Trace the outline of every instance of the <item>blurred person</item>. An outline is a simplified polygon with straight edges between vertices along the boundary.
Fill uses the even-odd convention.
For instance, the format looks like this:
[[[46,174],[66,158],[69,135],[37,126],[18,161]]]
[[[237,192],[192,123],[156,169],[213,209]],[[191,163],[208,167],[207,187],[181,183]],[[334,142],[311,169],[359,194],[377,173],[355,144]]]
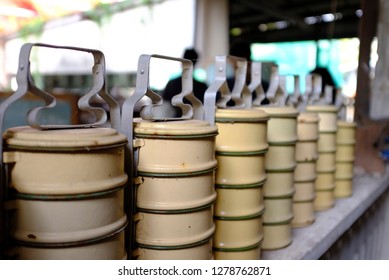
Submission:
[[[331,104],[334,104],[336,99],[337,88],[338,88],[331,74],[327,68],[323,67],[317,67],[310,72],[312,74],[317,74],[321,76],[322,80],[322,88],[321,90],[323,94],[325,91],[325,87],[327,86],[331,86],[332,88],[332,100]]]
[[[182,80],[181,74],[180,76],[169,81],[166,85],[164,89],[161,94],[164,100],[170,102],[175,95],[181,93],[182,89],[182,83],[181,78]],[[199,99],[203,104],[204,94],[208,87],[206,83],[200,81],[193,77],[193,92],[196,98]],[[193,69],[198,61],[198,54],[196,50],[192,48],[188,48],[184,50],[183,58],[190,60],[193,64]]]

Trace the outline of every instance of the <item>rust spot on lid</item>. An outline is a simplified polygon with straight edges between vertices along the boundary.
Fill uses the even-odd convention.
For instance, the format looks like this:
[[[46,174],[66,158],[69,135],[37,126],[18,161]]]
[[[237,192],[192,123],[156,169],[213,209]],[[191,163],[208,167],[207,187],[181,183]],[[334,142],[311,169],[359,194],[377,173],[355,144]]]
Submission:
[[[32,234],[28,234],[27,237],[31,239],[36,239],[36,236]]]

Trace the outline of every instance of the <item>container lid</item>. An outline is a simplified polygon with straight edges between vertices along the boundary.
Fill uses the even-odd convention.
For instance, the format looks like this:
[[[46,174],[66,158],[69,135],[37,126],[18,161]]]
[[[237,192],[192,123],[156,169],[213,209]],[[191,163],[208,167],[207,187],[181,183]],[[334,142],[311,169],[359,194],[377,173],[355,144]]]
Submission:
[[[213,136],[217,135],[218,128],[215,126],[211,126],[208,122],[200,120],[187,120],[165,121],[152,121],[144,120],[140,118],[134,118],[134,132],[135,136],[145,136],[150,135],[154,138],[159,138],[156,136],[164,136],[170,138],[176,136],[190,136],[194,137],[197,136],[201,137],[208,136]]]
[[[217,122],[227,122],[231,121],[240,122],[252,122],[267,121],[269,118],[269,116],[265,111],[256,109],[217,109],[216,111],[215,118]]]
[[[339,127],[350,128],[354,128],[356,127],[356,123],[354,122],[346,121],[342,120],[338,120],[338,123],[337,123]]]
[[[292,107],[286,106],[282,107],[269,105],[264,105],[266,106],[255,107],[257,108],[264,111],[271,117],[290,117],[294,118],[298,116],[299,112],[298,110]]]
[[[42,130],[26,126],[8,128],[3,135],[6,145],[17,149],[38,150],[85,150],[98,149],[125,145],[127,142],[126,136],[120,134],[115,130],[111,128],[90,128],[68,129]]]
[[[315,123],[319,122],[320,118],[318,114],[315,112],[300,112],[299,116],[298,117],[298,122],[301,123]]]
[[[333,105],[310,105],[306,107],[306,111],[321,112],[337,112],[339,108]]]

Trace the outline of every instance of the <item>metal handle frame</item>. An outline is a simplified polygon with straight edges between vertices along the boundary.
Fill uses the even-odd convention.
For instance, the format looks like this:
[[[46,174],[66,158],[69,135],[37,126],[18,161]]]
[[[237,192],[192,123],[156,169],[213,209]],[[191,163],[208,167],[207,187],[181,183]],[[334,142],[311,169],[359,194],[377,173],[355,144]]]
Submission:
[[[94,95],[98,94],[108,103],[110,110],[110,119],[112,127],[118,129],[120,118],[120,108],[117,102],[107,93],[105,79],[105,61],[104,54],[99,50],[81,48],[66,46],[58,46],[39,43],[26,43],[21,48],[19,56],[19,63],[16,78],[18,86],[17,90],[8,98],[0,104],[0,131],[3,131],[4,120],[6,112],[10,105],[22,98],[27,94],[31,93],[43,99],[46,105],[31,109],[27,114],[27,123],[32,127],[39,129],[56,129],[92,127],[104,124],[107,120],[107,114],[103,108],[95,107],[90,106],[89,102]],[[78,105],[81,110],[90,111],[95,114],[96,120],[93,124],[66,125],[47,125],[39,124],[37,120],[38,115],[41,110],[54,108],[56,105],[56,100],[53,95],[38,88],[34,83],[30,70],[30,55],[33,47],[40,47],[62,49],[91,53],[94,58],[94,64],[92,68],[93,78],[93,84],[88,93],[79,99]],[[8,224],[6,212],[4,209],[5,202],[9,199],[8,194],[8,169],[3,162],[3,154],[4,144],[2,138],[0,148],[0,227],[0,258],[4,253],[5,247],[9,238],[7,232]]]
[[[204,97],[204,119],[212,125],[215,125],[215,108],[252,108],[252,93],[246,84],[247,60],[243,58],[229,55],[225,56],[215,56],[215,64],[216,72],[214,81],[206,91]],[[228,61],[232,62],[235,67],[235,80],[233,89],[230,91],[227,81],[227,65]],[[230,107],[227,105],[230,100],[234,101],[234,105]],[[217,93],[221,94],[219,99],[216,103]]]

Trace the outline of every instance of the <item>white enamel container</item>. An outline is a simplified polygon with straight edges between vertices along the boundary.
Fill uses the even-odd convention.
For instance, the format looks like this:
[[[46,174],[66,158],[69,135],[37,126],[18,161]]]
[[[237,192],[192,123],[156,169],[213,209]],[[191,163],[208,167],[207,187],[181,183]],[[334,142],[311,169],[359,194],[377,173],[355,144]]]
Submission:
[[[6,150],[4,154],[4,162],[10,165],[10,177],[11,199],[7,205],[12,210],[10,216],[10,235],[16,242],[16,250],[19,258],[34,259],[62,259],[68,257],[72,259],[121,259],[126,256],[122,233],[128,221],[123,208],[123,189],[127,181],[127,176],[124,170],[124,145],[128,142],[124,136],[109,128],[40,130],[27,127],[15,127],[7,130],[4,135]]]
[[[137,166],[136,191],[136,214],[134,218],[136,248],[132,253],[133,257],[139,259],[212,259],[212,238],[215,232],[215,224],[213,220],[213,207],[217,194],[214,187],[217,162],[215,156],[215,138],[217,134],[217,128],[204,121],[196,120],[184,120],[153,122],[136,118],[134,122],[134,134],[139,152],[139,161]]]

